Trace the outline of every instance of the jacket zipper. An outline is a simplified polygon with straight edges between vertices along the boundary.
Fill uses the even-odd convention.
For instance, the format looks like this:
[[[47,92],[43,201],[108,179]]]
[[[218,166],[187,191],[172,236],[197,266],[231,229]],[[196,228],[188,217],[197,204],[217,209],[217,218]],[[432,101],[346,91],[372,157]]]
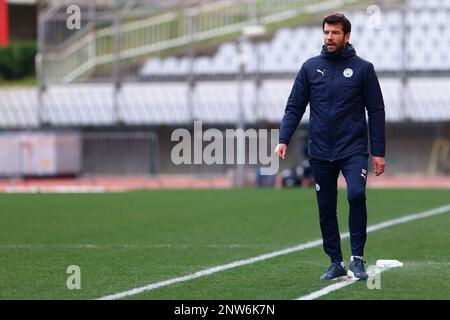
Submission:
[[[331,81],[332,85],[331,87],[331,91],[329,105],[330,106],[327,114],[328,130],[328,136],[330,144],[329,145],[329,162],[333,162],[332,156],[332,152],[333,148],[332,149],[333,144],[331,132],[330,127],[330,112],[333,105],[333,103],[335,96],[335,90],[336,90],[334,85],[335,81],[336,66],[334,62],[332,60],[331,65],[332,63]]]

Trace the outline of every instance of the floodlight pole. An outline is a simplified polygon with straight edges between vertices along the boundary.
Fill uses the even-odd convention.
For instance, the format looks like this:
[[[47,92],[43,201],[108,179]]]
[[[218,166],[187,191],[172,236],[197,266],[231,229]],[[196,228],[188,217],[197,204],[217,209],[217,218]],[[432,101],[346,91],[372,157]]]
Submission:
[[[36,117],[39,128],[44,124],[44,108],[45,110],[44,102],[44,94],[46,86],[45,80],[44,67],[44,61],[43,61],[45,46],[45,24],[44,15],[38,12],[37,21],[38,26],[37,31],[37,40],[38,48],[37,53],[35,59],[36,70],[38,82],[38,95],[37,93],[38,101],[37,112]]]
[[[194,110],[194,101],[193,96],[196,84],[194,72],[195,72],[194,66],[195,56],[195,46],[197,26],[198,16],[198,11],[195,9],[191,9],[188,11],[188,34],[190,38],[190,42],[188,51],[189,61],[188,85],[187,96],[187,104],[191,122],[193,123],[195,119]]]
[[[246,51],[250,40],[253,40],[264,35],[266,31],[264,27],[259,25],[251,25],[243,29],[241,37],[239,38],[238,47],[239,62],[238,85],[238,98],[238,118],[236,124],[238,132],[243,132],[245,128],[245,116],[244,107],[245,109],[244,92],[245,78],[249,61],[252,57],[249,56],[250,53]],[[245,163],[242,163],[239,163],[239,157],[237,157],[236,167],[235,184],[236,187],[243,187],[245,184]],[[244,161],[245,162],[245,138],[239,139],[238,137],[237,142],[237,154],[239,154],[239,148],[242,148],[241,152],[243,153]]]
[[[121,56],[121,36],[120,32],[121,24],[121,15],[118,9],[119,7],[119,2],[116,0],[115,4],[116,8],[116,13],[113,19],[113,24],[115,32],[114,35],[114,52],[113,75],[114,88],[113,99],[113,107],[116,124],[121,124],[120,108],[119,101],[119,96],[121,88],[120,62]]]
[[[238,85],[237,95],[238,103],[238,116],[236,128],[238,132],[243,132],[245,127],[244,100],[244,80],[246,71],[247,63],[247,59],[245,49],[246,43],[248,40],[246,35],[244,31],[239,39],[238,48],[239,62]],[[235,187],[243,187],[245,184],[245,163],[240,162],[238,155],[236,158],[236,166]],[[245,162],[245,138],[241,139],[237,138],[236,154],[239,155],[241,151],[244,156],[243,158]]]
[[[408,78],[407,71],[409,62],[407,46],[408,34],[408,30],[406,18],[407,11],[406,4],[404,4],[401,9],[401,56],[400,87],[400,91],[399,95],[400,99],[400,109],[404,120],[410,120],[410,116],[406,113],[406,108],[408,101],[407,102],[408,93],[407,95]]]

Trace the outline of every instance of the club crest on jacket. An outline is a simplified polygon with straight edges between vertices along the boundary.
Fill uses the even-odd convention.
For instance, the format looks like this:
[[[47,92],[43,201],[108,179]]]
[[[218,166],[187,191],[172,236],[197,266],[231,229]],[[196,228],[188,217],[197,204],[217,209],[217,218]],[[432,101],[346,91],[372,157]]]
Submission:
[[[348,78],[352,76],[353,74],[353,70],[350,68],[346,68],[343,73],[344,76]]]

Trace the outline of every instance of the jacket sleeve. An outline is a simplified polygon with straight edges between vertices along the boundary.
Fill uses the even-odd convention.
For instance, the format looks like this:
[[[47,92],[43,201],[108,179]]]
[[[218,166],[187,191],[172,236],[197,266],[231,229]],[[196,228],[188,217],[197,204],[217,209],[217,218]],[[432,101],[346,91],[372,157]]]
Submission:
[[[364,103],[368,112],[371,153],[374,156],[385,157],[385,110],[383,98],[381,90],[377,76],[375,72],[373,64],[369,63],[365,73],[363,89]]]
[[[288,145],[305,111],[310,99],[310,84],[308,80],[305,66],[303,65],[297,75],[286,106],[284,116],[281,123],[280,128],[279,143],[282,143]]]

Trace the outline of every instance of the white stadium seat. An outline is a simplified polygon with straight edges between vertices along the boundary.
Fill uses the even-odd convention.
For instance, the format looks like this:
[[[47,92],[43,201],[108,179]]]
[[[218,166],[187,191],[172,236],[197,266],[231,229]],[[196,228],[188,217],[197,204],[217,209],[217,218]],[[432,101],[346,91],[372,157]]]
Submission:
[[[236,81],[198,82],[190,96],[188,83],[125,83],[118,93],[118,110],[114,105],[114,84],[84,84],[50,85],[43,95],[44,109],[38,110],[38,93],[36,88],[0,88],[0,126],[4,128],[13,127],[33,127],[39,125],[39,119],[56,126],[69,125],[114,125],[118,118],[126,124],[139,125],[190,123],[194,120],[203,120],[210,123],[236,123],[240,118],[239,101],[243,102],[244,120],[249,123],[256,121],[280,122],[293,82],[293,78],[285,80],[263,80],[259,89],[253,81],[245,81],[241,92]],[[348,13],[353,25],[351,40],[360,56],[372,62],[378,71],[400,71],[402,66],[402,55],[406,57],[406,68],[411,71],[450,70],[450,31],[446,24],[450,19],[450,0],[408,1],[411,10],[407,11],[405,22],[409,29],[406,35],[405,53],[402,47],[402,17],[399,10],[383,10],[381,29],[368,28],[366,11]],[[403,92],[399,78],[380,78],[385,101],[387,122],[395,122],[407,119],[415,121],[450,121],[450,78],[410,78]],[[256,52],[260,53],[260,71],[266,73],[280,73],[296,74],[305,60],[319,53],[323,42],[322,30],[319,26],[283,29],[276,32],[271,40],[257,43],[248,47],[250,59],[246,71],[253,72],[257,71]],[[221,44],[213,55],[196,57],[192,60],[195,74],[236,74],[239,70],[239,50],[235,42]],[[181,57],[151,58],[145,62],[139,72],[140,76],[175,75],[187,74],[191,67],[191,57]],[[303,121],[308,122],[308,109]]]

